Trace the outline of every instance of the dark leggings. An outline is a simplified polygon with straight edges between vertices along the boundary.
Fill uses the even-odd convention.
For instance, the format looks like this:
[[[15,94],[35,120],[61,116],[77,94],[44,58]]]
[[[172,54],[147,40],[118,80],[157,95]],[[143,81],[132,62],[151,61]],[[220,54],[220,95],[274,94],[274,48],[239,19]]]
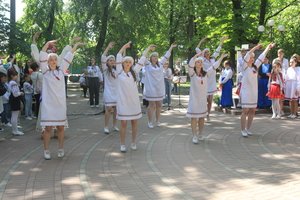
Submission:
[[[89,77],[89,85],[90,101],[90,105],[99,105],[99,93],[100,85],[99,78],[97,77]]]

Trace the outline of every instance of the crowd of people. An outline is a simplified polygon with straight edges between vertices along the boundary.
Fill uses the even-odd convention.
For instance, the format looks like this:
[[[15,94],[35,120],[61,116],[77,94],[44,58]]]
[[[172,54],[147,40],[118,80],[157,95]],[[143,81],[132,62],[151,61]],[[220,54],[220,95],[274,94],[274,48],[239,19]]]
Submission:
[[[112,131],[120,131],[120,152],[127,152],[126,137],[127,124],[131,123],[132,135],[130,149],[137,150],[138,118],[142,117],[137,80],[142,83],[144,104],[147,104],[147,125],[150,129],[161,126],[161,113],[162,103],[171,105],[171,93],[174,74],[169,67],[169,58],[176,44],[172,44],[161,58],[155,50],[157,46],[151,45],[146,48],[137,62],[131,57],[126,55],[126,50],[131,47],[131,41],[122,46],[116,55],[109,54],[115,43],[110,42],[102,54],[100,68],[97,64],[95,58],[91,59],[89,65],[84,71],[79,80],[85,98],[89,98],[90,107],[100,107],[99,91],[100,83],[104,82],[103,103],[105,107],[104,128],[103,133],[108,134]],[[52,158],[49,148],[50,136],[55,127],[58,138],[58,157],[64,157],[64,130],[68,125],[67,117],[65,73],[72,61],[75,51],[80,47],[84,45],[78,37],[74,38],[62,51],[60,55],[56,54],[56,40],[47,42],[39,52],[36,42],[40,33],[34,35],[31,47],[33,61],[27,63],[23,71],[16,63],[16,55],[10,55],[5,66],[1,61],[0,74],[0,92],[1,98],[0,107],[2,123],[6,126],[12,126],[12,135],[21,135],[25,134],[18,129],[19,112],[24,109],[26,119],[38,118],[36,127],[41,130],[44,144],[44,157],[47,161]],[[255,113],[256,107],[263,108],[272,107],[273,112],[272,119],[280,119],[283,115],[283,102],[286,98],[290,103],[290,118],[295,119],[297,115],[300,92],[300,81],[299,56],[296,54],[292,56],[289,64],[282,49],[278,49],[278,57],[269,64],[268,53],[276,44],[270,43],[255,60],[255,52],[261,49],[262,45],[257,45],[248,51],[242,50],[238,58],[237,75],[237,91],[242,109],[241,120],[241,136],[246,137],[253,135],[250,130]],[[192,136],[192,142],[196,144],[203,139],[203,132],[205,117],[209,122],[214,94],[218,91],[217,84],[217,70],[223,66],[219,79],[219,87],[222,93],[220,102],[223,107],[231,107],[233,103],[232,95],[234,83],[233,79],[234,71],[229,60],[223,61],[227,54],[220,54],[223,44],[227,37],[222,37],[216,50],[212,55],[207,47],[201,51],[200,47],[206,38],[202,39],[196,47],[196,54],[188,62],[188,74],[190,78],[190,89],[188,106],[186,116],[191,119]],[[112,129],[109,123],[112,117]],[[35,107],[32,109],[33,99]],[[89,90],[89,97],[86,95]]]

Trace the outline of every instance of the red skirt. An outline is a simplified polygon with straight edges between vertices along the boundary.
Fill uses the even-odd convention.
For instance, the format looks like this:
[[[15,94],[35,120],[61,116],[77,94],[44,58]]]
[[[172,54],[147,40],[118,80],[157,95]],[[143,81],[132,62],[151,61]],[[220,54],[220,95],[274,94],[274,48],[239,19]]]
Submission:
[[[282,91],[280,89],[280,85],[276,84],[271,84],[271,86],[269,92],[265,95],[267,96],[271,99],[284,99],[284,95]]]

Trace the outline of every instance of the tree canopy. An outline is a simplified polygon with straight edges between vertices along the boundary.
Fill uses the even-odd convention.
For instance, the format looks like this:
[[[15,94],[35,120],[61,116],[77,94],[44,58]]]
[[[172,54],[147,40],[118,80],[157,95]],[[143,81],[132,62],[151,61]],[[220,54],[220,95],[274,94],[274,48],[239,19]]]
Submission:
[[[243,44],[254,44],[260,42],[265,44],[271,41],[271,28],[266,26],[269,19],[273,19],[275,23],[273,30],[273,39],[278,47],[285,49],[287,56],[300,51],[300,40],[298,36],[300,32],[300,20],[299,16],[300,0],[261,0],[255,1],[235,0],[132,0],[24,0],[26,6],[24,15],[17,25],[18,38],[23,42],[17,43],[16,49],[30,58],[29,46],[33,33],[39,30],[43,32],[38,43],[41,47],[46,40],[59,38],[60,48],[69,43],[70,39],[75,36],[81,36],[87,44],[86,48],[80,51],[74,62],[78,65],[86,65],[88,58],[95,57],[99,59],[102,51],[111,40],[116,42],[115,48],[111,53],[115,54],[120,46],[131,39],[133,46],[128,54],[137,57],[146,46],[153,43],[157,45],[159,53],[166,51],[171,43],[176,42],[180,47],[175,53],[175,58],[188,59],[194,54],[194,49],[200,39],[206,36],[210,38],[202,47],[216,48],[220,38],[224,35],[228,35],[229,39],[225,42],[224,51],[230,52],[231,60],[235,59],[235,47],[239,47]],[[1,15],[0,24],[0,31],[1,51],[6,50],[7,37],[9,20]],[[257,29],[258,25],[263,25],[267,28],[264,33],[259,33]],[[0,10],[10,9],[1,0]],[[282,32],[277,30],[279,24],[284,25],[286,31]]]

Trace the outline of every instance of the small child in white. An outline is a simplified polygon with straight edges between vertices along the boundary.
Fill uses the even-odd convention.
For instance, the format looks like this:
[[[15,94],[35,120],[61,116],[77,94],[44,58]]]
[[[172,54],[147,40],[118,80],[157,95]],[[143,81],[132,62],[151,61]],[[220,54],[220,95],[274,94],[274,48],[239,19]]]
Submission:
[[[14,135],[19,135],[17,136],[24,135],[24,133],[18,130],[18,118],[21,108],[21,96],[25,95],[23,94],[25,93],[21,92],[17,83],[18,75],[18,73],[14,68],[10,68],[8,71],[9,88],[10,88],[11,93],[9,97],[9,102],[11,109],[12,113],[11,115],[12,133]]]
[[[27,120],[32,120],[32,98],[34,90],[33,89],[33,85],[31,83],[31,79],[29,74],[26,74],[25,77],[25,81],[23,85],[23,90],[25,94],[25,116]]]

